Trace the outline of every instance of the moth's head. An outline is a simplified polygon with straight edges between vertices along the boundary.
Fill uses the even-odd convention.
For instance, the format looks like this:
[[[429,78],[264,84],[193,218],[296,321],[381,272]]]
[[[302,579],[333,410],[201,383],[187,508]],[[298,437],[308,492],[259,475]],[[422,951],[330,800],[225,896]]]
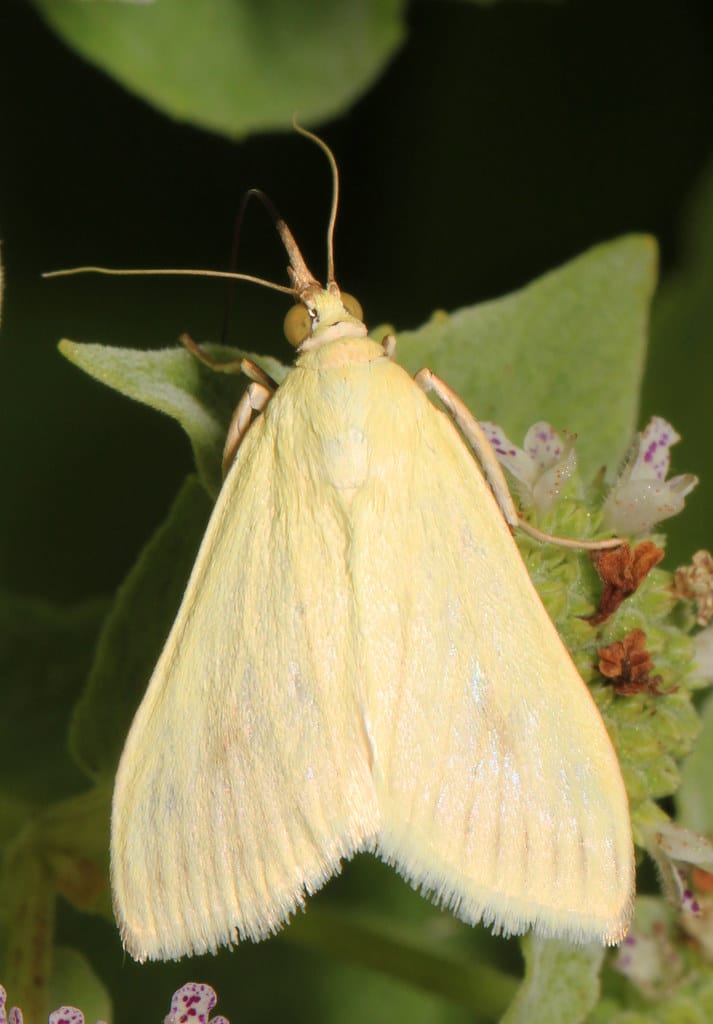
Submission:
[[[367,330],[363,322],[363,312],[358,300],[346,292],[342,292],[333,281],[325,288],[313,282],[300,291],[299,300],[288,312],[284,321],[284,331],[287,341],[299,351],[306,351],[339,338],[366,337]]]

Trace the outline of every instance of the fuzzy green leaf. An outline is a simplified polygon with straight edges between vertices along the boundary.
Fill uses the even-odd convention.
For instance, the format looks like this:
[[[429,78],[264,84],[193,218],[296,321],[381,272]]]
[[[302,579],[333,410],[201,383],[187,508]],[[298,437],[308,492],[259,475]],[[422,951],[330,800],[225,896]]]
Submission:
[[[162,0],[156,3],[89,3],[84,0],[34,0],[39,11],[69,46],[167,115],[237,139],[253,132],[289,128],[295,110],[306,124],[326,120],[346,110],[375,80],[401,43],[403,0],[314,0],[306,5],[287,0],[264,0],[259,5],[247,0]]]
[[[695,831],[709,833],[713,831],[713,787],[711,787],[711,765],[713,765],[713,697],[709,696],[706,701],[701,713],[702,729],[692,752],[683,765],[681,785],[676,795],[676,802],[678,810],[677,818],[681,824]]]
[[[75,710],[70,729],[70,746],[77,760],[93,778],[112,778],[127,730],[173,621],[210,512],[210,502],[196,478],[189,478],[173,505],[167,519],[150,540],[119,590],[98,642],[96,657],[84,692]]]
[[[419,942],[417,936],[371,915],[334,912],[312,907],[309,914],[295,918],[288,929],[282,934],[286,941],[325,952],[354,964],[361,964],[464,1006],[488,1019],[497,1019],[516,990],[516,980],[497,969],[443,948],[439,950]]]
[[[221,452],[232,414],[247,381],[243,375],[232,376],[214,372],[181,347],[157,351],[144,351],[105,346],[98,344],[80,344],[64,339],[59,345],[60,352],[73,363],[90,375],[123,394],[169,415],[177,420],[189,435],[199,476],[210,493],[217,494],[221,480]],[[230,348],[209,344],[202,347],[207,355],[219,362],[229,362],[247,355]],[[276,360],[247,354],[248,358],[256,359],[269,374],[279,381],[285,372]]]
[[[101,1020],[108,1021],[112,1019],[112,1000],[103,984],[84,955],[73,949],[65,947],[56,947],[54,951],[52,975],[50,981],[50,1004],[53,1008],[70,1005],[81,1008],[87,1023]]]
[[[500,1024],[578,1024],[585,1019],[596,1004],[599,994],[599,974],[604,954],[604,947],[591,945],[579,947],[553,940],[545,940],[529,935],[521,941],[526,963],[525,979]]]
[[[615,466],[625,452],[636,427],[645,354],[649,307],[656,276],[656,243],[647,236],[630,236],[597,246],[518,291],[496,300],[459,310],[449,315],[438,313],[423,328],[398,334],[397,356],[412,373],[427,365],[453,386],[480,420],[492,420],[502,425],[515,444],[520,444],[528,427],[541,418],[578,435],[577,454],[584,479],[604,464]]]

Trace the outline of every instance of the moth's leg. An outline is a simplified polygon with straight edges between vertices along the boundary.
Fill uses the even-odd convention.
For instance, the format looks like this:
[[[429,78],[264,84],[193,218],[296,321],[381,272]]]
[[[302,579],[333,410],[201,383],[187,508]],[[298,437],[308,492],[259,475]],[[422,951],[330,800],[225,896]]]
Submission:
[[[462,400],[444,381],[425,367],[415,375],[414,380],[425,393],[433,392],[440,400],[466,438],[483,470],[486,478],[506,521],[511,528],[518,527],[538,541],[580,550],[599,550],[620,546],[623,542],[620,537],[599,541],[583,541],[551,535],[534,527],[517,513],[505,476],[491,445],[480,425]]]
[[[425,393],[433,392],[440,400],[466,438],[482,468],[491,489],[506,521],[513,529],[519,525],[519,518],[502,469],[485,434],[477,421],[460,397],[441,379],[428,368],[423,368],[415,375],[414,380]]]
[[[218,363],[202,350],[198,344],[187,333],[183,333],[179,339],[192,355],[205,365],[217,372],[236,374],[242,372],[242,359],[235,360],[225,363]]]
[[[250,360],[244,358],[240,362],[240,371],[251,380],[261,385],[272,394],[278,389],[278,383],[272,378],[259,366]]]
[[[224,363],[219,363],[202,350],[198,344],[185,332],[179,339],[192,355],[209,368],[217,372],[232,374],[242,373],[253,381],[262,385],[271,392],[277,390],[278,384],[260,367],[250,360],[242,358]]]
[[[238,449],[250,425],[254,413],[263,411],[272,396],[273,391],[262,383],[253,380],[249,385],[240,400],[235,410],[228,430],[223,453],[222,471],[224,478],[233,462]]]
[[[247,388],[234,412],[228,431],[224,447],[222,466],[223,477],[226,476],[244,436],[251,422],[253,413],[263,411],[273,393],[277,390],[278,384],[263,370],[256,364],[250,360],[243,358],[225,363],[218,363],[203,351],[189,335],[185,333],[179,337],[185,347],[201,362],[215,371],[229,374],[242,373],[253,382]]]
[[[387,334],[381,342],[384,353],[389,359],[393,359],[396,351],[396,340],[395,336],[391,334]]]

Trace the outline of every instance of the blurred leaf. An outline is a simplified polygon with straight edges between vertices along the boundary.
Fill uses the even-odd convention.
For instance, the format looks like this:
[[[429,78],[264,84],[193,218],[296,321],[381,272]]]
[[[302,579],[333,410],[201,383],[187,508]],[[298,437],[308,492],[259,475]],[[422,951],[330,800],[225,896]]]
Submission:
[[[52,966],[55,903],[56,897],[50,872],[32,838],[23,836],[20,841],[13,844],[0,863],[0,905],[4,925],[3,946],[0,956],[0,977],[11,983],[13,1001],[23,1009],[28,1024],[39,1024],[48,1018],[49,1009],[49,982]]]
[[[683,764],[681,772],[681,785],[676,795],[677,819],[681,824],[692,830],[703,833],[713,833],[713,788],[711,784],[711,767],[713,763],[713,696],[709,696],[701,711],[702,730],[691,753]]]
[[[3,681],[3,713],[0,723],[0,747],[3,751],[0,767],[0,787],[7,795],[8,804],[0,800],[0,811],[10,811],[20,801],[37,806],[66,795],[84,786],[86,781],[69,758],[66,747],[66,735],[71,709],[81,692],[90,667],[101,622],[107,608],[107,601],[97,600],[71,608],[58,608],[41,601],[0,592],[0,677]],[[3,821],[3,830],[10,823]]]
[[[516,292],[499,299],[445,314],[437,313],[423,328],[398,334],[397,358],[413,373],[426,364],[453,386],[480,420],[492,420],[502,425],[515,444],[521,444],[528,426],[541,419],[577,434],[577,456],[584,477],[594,474],[603,463],[614,468],[627,449],[636,426],[646,346],[649,306],[655,283],[656,267],[656,243],[647,236],[628,236],[596,247]]]
[[[584,1020],[597,1003],[600,988],[599,975],[604,955],[604,947],[590,945],[579,947],[553,940],[545,940],[529,935],[521,941],[526,963],[525,979],[501,1024],[578,1024]]]
[[[486,1015],[476,1014],[471,1009],[443,999],[420,987],[406,983],[391,975],[352,965],[346,962],[325,961],[320,957],[329,970],[328,979],[321,992],[321,1020],[333,1024],[392,1024],[396,1021],[403,1021],[409,1024],[476,1024],[494,1019]]]
[[[257,131],[289,128],[295,110],[306,125],[331,118],[345,111],[372,84],[397,49],[403,37],[402,0],[314,0],[306,5],[287,0],[200,0],[163,0],[141,4],[88,3],[83,0],[34,0],[38,10],[69,46],[167,115],[237,139]]]
[[[93,778],[112,778],[128,727],[148,682],[178,608],[210,511],[210,501],[196,478],[187,479],[164,522],[150,540],[119,590],[98,642],[96,657],[84,692],[76,707],[70,730],[70,746],[77,760]]]
[[[517,981],[500,970],[446,949],[440,951],[417,942],[416,933],[409,933],[373,916],[358,915],[343,911],[335,912],[311,907],[310,913],[296,917],[281,935],[285,941],[304,945],[387,974],[475,1011],[486,1019],[497,1019],[516,991]]]
[[[99,1020],[108,1021],[112,1019],[112,1000],[106,989],[85,957],[76,950],[65,947],[56,947],[50,984],[50,1005],[53,1009],[68,1005],[82,1009],[86,1023],[91,1024]]]
[[[113,921],[109,895],[109,830],[112,780],[93,787],[76,796],[49,806],[30,823],[21,841],[37,849],[50,873],[55,888],[67,901],[80,910],[101,913]]]
[[[62,340],[58,347],[66,358],[92,376],[123,394],[171,416],[179,422],[189,436],[199,474],[206,488],[214,495],[218,492],[222,478],[221,463],[222,449],[233,412],[248,380],[239,374],[234,377],[215,372],[207,367],[182,347],[158,351],[142,351]],[[259,357],[222,346],[207,344],[201,348],[217,362],[228,362],[245,356],[256,361],[272,376],[279,381],[285,374],[281,365],[268,357]]]
[[[108,889],[108,861],[110,786],[96,787],[68,800],[57,802],[27,819],[22,828],[7,845],[0,863],[0,907],[4,929],[0,966],[0,976],[13,980],[13,998],[22,1006],[27,1022],[44,1020],[52,1006],[50,983],[57,964],[54,958],[54,920],[58,892],[81,910],[100,911],[111,917]]]
[[[682,561],[690,556],[693,536],[697,547],[710,542],[710,508],[713,501],[713,452],[711,448],[710,407],[705,399],[706,385],[713,377],[713,196],[713,162],[709,162],[689,203],[682,225],[681,256],[677,270],[667,275],[655,300],[652,313],[651,356],[647,368],[645,396],[647,409],[668,417],[683,437],[682,457],[673,456],[677,471],[691,469],[700,475],[700,484],[687,509],[685,518],[677,519],[670,524],[672,557]]]
[[[506,2],[506,0],[460,0],[463,2],[470,3],[477,6],[490,7]],[[548,3],[554,5],[564,3],[566,0],[518,0],[516,1],[523,4],[532,3],[539,3],[537,4]],[[441,0],[431,0],[437,3]]]

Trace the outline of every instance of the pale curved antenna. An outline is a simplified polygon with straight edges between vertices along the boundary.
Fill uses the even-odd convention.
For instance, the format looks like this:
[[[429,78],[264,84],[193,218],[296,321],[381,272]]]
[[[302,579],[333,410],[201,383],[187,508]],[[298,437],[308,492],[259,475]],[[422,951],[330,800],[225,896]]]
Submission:
[[[64,277],[88,273],[92,273],[108,276],[186,276],[215,278],[227,280],[243,281],[265,287],[295,297],[299,291],[294,287],[284,286],[256,276],[237,272],[197,269],[171,268],[144,268],[136,269],[110,268],[91,265],[83,266],[46,272],[40,275],[44,278],[53,278]]]
[[[253,198],[258,199],[271,217],[274,226],[287,253],[295,292],[299,294],[303,290],[318,283],[306,263],[299,247],[288,225],[269,196],[260,189],[251,187],[244,195],[239,212],[239,223],[242,221],[248,202]]]
[[[230,271],[198,270],[177,268],[141,269],[110,268],[91,265],[46,272],[41,275],[46,279],[90,273],[112,276],[199,276],[252,283],[298,298],[306,288],[319,284],[306,263],[291,231],[270,199],[260,189],[250,189],[244,198],[242,212],[249,199],[254,197],[260,200],[271,215],[289,259],[292,287],[284,286],[253,275]],[[327,232],[327,287],[337,287],[334,266],[334,236],[339,200],[339,173],[335,157],[328,145],[317,135],[302,127],[293,115],[293,126],[298,133],[314,142],[326,155],[332,175],[332,199]]]
[[[325,154],[329,163],[332,177],[332,199],[327,234],[327,287],[336,283],[334,264],[334,236],[339,200],[339,188],[340,188],[338,167],[333,152],[329,147],[319,136],[304,128],[298,123],[295,115],[293,115],[293,127],[298,133],[314,142]]]

